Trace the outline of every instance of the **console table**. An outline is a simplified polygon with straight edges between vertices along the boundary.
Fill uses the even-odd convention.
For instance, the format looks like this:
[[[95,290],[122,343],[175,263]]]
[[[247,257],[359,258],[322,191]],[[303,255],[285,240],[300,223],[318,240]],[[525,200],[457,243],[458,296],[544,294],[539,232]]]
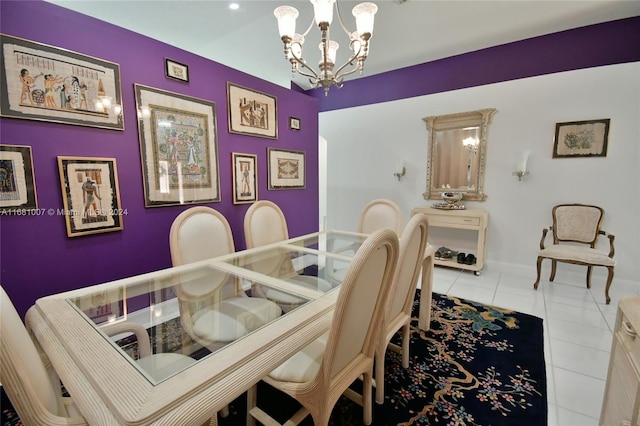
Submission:
[[[434,259],[434,265],[444,266],[473,271],[475,275],[479,275],[485,261],[486,247],[486,235],[488,223],[488,214],[485,210],[477,209],[453,210],[436,209],[431,207],[418,207],[411,210],[411,216],[420,213],[425,214],[428,218],[430,228],[446,228],[452,230],[450,238],[446,231],[444,235],[432,236],[431,229],[429,233],[429,242],[435,248],[445,246],[455,251],[474,252],[477,259],[475,264],[470,265],[458,263],[455,255],[450,259]],[[473,231],[459,234],[454,230]],[[459,247],[462,243],[465,247],[464,251]],[[469,235],[473,236],[469,240]]]

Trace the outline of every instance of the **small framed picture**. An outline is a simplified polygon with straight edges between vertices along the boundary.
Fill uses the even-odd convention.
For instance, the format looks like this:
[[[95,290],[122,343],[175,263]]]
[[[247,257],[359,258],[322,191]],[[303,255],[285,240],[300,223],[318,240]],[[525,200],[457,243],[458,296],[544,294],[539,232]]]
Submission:
[[[233,204],[245,204],[257,201],[257,156],[252,154],[232,153],[233,183]]]
[[[580,157],[606,157],[610,119],[592,120],[556,123],[553,154],[553,158]]]
[[[0,145],[0,214],[21,214],[25,215],[33,213],[26,210],[37,210],[38,206],[37,201],[33,163],[31,151],[31,147],[24,146]]]
[[[268,148],[268,171],[269,181],[268,186],[270,190],[287,189],[305,189],[305,152],[300,151],[286,150]]]
[[[277,110],[276,97],[227,82],[229,132],[232,133],[249,135],[273,139],[277,139]]]
[[[93,158],[57,156],[64,209],[64,215],[68,237],[72,237],[123,230],[122,216],[127,214],[127,210],[121,209],[116,162],[116,158]]]
[[[295,130],[297,131],[301,129],[300,123],[300,119],[295,117],[289,117],[289,126],[291,130]]]
[[[189,82],[189,69],[187,65],[165,58],[165,76],[168,78],[185,82]]]

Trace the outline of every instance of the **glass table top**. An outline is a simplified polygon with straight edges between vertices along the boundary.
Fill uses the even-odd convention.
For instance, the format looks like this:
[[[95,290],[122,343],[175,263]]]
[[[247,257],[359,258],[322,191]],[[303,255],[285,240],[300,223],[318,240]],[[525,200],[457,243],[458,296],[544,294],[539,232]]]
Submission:
[[[267,276],[254,275],[250,277],[231,271],[223,270],[213,262],[200,263],[169,269],[124,280],[122,285],[76,297],[66,299],[75,309],[83,313],[87,321],[101,331],[111,344],[154,385],[159,383],[191,366],[196,362],[246,336],[267,324],[280,319],[312,299],[288,288],[295,289],[299,283],[284,284]]]

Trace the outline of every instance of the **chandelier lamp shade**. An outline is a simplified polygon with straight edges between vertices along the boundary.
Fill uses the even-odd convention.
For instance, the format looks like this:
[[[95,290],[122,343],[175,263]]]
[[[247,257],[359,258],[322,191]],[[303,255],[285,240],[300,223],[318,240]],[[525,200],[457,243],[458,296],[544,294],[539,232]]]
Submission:
[[[366,2],[358,4],[351,10],[356,22],[356,31],[352,32],[347,29],[342,20],[336,0],[310,0],[314,8],[314,17],[306,31],[302,34],[296,33],[296,20],[299,15],[298,10],[290,6],[280,6],[274,10],[274,14],[278,21],[279,34],[284,44],[285,57],[292,65],[292,74],[298,73],[308,78],[314,89],[322,85],[326,96],[332,85],[342,87],[344,77],[358,71],[362,74],[364,68],[364,64],[369,52],[369,44],[373,32],[374,18],[378,8],[374,3]],[[333,11],[335,7],[340,25],[349,38],[350,57],[344,64],[336,69],[336,57],[339,44],[330,38],[330,29],[333,19]],[[321,55],[318,72],[303,59],[303,48],[306,36],[313,27],[314,21],[321,33],[321,41],[319,45]]]

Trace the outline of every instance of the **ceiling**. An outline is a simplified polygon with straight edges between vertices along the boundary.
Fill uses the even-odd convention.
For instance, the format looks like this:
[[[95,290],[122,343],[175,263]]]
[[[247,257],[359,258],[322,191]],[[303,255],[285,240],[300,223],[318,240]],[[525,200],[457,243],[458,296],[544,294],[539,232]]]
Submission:
[[[378,7],[369,57],[366,61],[364,75],[371,75],[497,45],[582,26],[640,15],[640,0],[505,0],[497,1],[475,0],[374,0]],[[230,10],[228,0],[48,0],[49,2],[105,21],[167,43],[285,87],[290,87],[291,76],[290,67],[285,58],[273,12],[274,7],[286,4],[296,7],[300,12],[296,32],[304,32],[312,20],[312,6],[308,0],[267,0],[255,1],[235,0],[241,7],[237,10]],[[348,41],[334,15],[331,38],[341,44],[337,61],[339,66],[347,59]],[[305,44],[305,59],[314,65],[319,60],[318,31],[312,28]],[[350,11],[359,1],[337,0],[347,29],[355,30],[355,23]],[[305,88],[310,87],[305,78],[297,77],[293,81]]]

